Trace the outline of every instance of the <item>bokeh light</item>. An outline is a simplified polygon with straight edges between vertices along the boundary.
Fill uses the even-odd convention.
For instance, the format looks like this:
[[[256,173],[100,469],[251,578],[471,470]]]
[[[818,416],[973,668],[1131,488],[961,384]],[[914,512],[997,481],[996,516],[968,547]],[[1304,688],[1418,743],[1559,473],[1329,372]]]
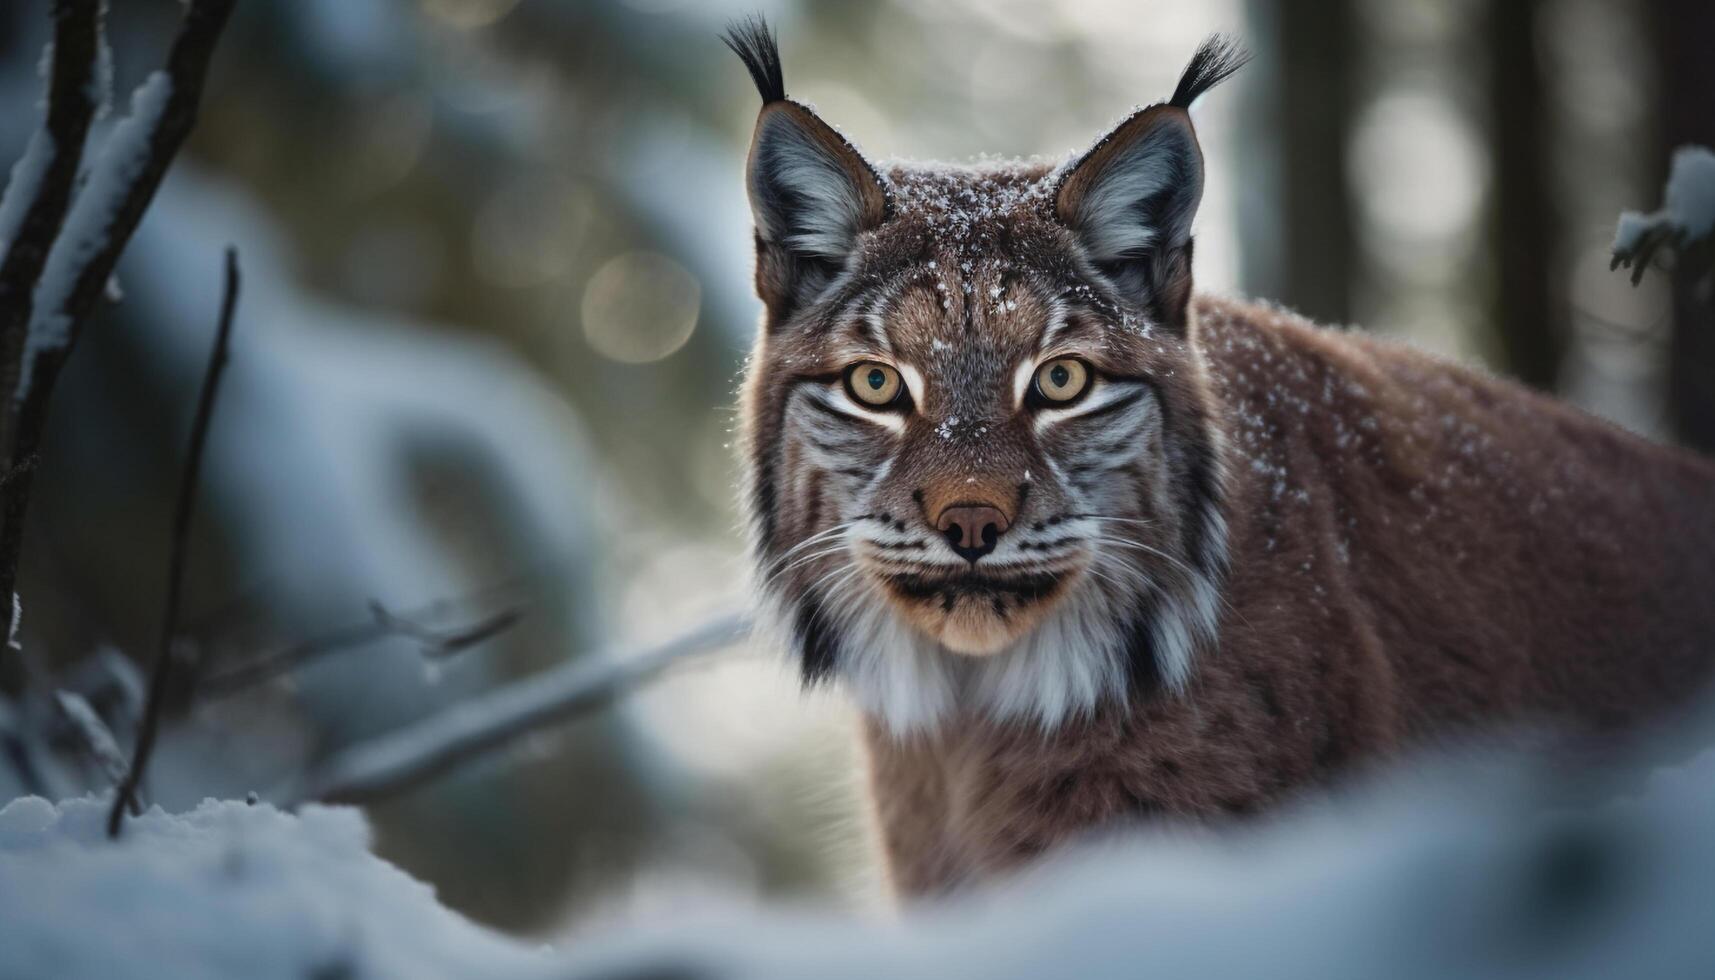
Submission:
[[[599,268],[586,285],[581,308],[584,334],[593,348],[605,356],[624,363],[639,364],[661,360],[681,348],[689,340],[698,320],[701,292],[698,280],[679,262],[658,253],[639,251],[618,255]]]
[[[423,11],[433,18],[457,29],[469,30],[487,26],[501,19],[517,5],[518,0],[420,0]]]

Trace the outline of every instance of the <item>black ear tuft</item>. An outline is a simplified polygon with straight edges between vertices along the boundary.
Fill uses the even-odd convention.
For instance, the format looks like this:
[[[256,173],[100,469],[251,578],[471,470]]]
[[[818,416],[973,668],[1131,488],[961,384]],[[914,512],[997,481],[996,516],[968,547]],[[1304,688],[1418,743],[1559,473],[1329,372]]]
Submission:
[[[1235,38],[1215,33],[1202,42],[1183,72],[1168,104],[1186,109],[1202,94],[1234,74],[1248,62],[1251,56]]]
[[[741,58],[755,83],[764,105],[786,100],[781,62],[776,42],[765,20],[758,14],[730,22],[722,36],[725,45]]]

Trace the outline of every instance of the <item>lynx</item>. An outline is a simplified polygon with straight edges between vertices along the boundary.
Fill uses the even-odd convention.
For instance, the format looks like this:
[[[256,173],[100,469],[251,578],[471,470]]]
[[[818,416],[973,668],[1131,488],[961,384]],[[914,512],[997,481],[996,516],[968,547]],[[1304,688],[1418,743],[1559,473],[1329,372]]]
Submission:
[[[763,98],[745,173],[755,221],[755,287],[766,309],[741,393],[748,504],[761,595],[811,683],[836,679],[861,708],[878,828],[895,885],[908,895],[942,892],[1002,871],[1088,832],[1139,820],[1213,821],[1266,808],[1403,749],[1489,726],[1550,722],[1597,734],[1632,725],[1677,703],[1709,678],[1715,626],[1715,463],[1648,442],[1514,384],[1357,333],[1322,329],[1280,309],[1192,293],[1192,224],[1202,192],[1203,159],[1188,107],[1243,63],[1234,45],[1215,37],[1195,52],[1170,99],[1132,113],[1081,155],[1058,163],[877,166],[785,89],[776,45],[766,25],[750,20],[727,33]]]

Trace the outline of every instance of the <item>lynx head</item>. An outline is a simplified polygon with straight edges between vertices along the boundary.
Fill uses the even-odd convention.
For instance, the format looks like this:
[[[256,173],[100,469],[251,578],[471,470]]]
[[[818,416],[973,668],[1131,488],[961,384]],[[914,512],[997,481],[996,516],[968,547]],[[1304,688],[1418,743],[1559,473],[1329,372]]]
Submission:
[[[755,220],[756,287],[767,311],[744,382],[743,413],[754,551],[766,603],[790,636],[808,682],[838,676],[865,708],[902,734],[964,711],[1054,726],[1103,702],[1188,683],[1195,654],[1216,629],[1226,555],[1219,445],[1190,310],[1191,224],[1202,192],[1202,157],[1187,109],[1193,99],[1240,67],[1244,57],[1218,37],[1197,51],[1170,101],[1136,111],[1080,156],[1058,165],[1028,163],[975,167],[875,165],[807,107],[786,98],[775,40],[758,20],[727,33],[763,95],[745,175]]]

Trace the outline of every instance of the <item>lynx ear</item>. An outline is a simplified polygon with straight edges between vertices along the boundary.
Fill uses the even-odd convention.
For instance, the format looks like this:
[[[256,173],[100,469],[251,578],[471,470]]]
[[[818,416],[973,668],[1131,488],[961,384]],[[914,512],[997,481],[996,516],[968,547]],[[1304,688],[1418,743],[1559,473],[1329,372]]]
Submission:
[[[748,187],[758,232],[766,239],[805,257],[842,262],[850,253],[860,232],[878,226],[886,217],[887,195],[881,178],[855,149],[805,107],[787,100],[765,106],[758,120],[747,168]]]
[[[1218,36],[1205,41],[1187,67],[1170,102],[1138,110],[1112,130],[1067,169],[1058,186],[1055,203],[1058,218],[1076,233],[1089,258],[1129,297],[1148,308],[1166,325],[1182,325],[1190,293],[1191,229],[1203,188],[1203,158],[1188,112],[1190,102],[1243,65],[1246,56],[1230,42]]]
[[[725,40],[749,68],[764,103],[757,122],[747,165],[747,187],[756,225],[758,293],[778,319],[836,274],[854,250],[859,233],[878,226],[889,216],[888,185],[854,147],[806,107],[786,99],[777,48],[767,26],[756,18],[729,27]]]
[[[1187,114],[1176,107],[1160,105],[1139,111],[1098,142],[1062,180],[1056,197],[1058,217],[1077,233],[1090,259],[1103,266],[1135,262],[1158,252],[1181,248],[1190,241],[1190,229],[1202,192],[1202,156]]]

